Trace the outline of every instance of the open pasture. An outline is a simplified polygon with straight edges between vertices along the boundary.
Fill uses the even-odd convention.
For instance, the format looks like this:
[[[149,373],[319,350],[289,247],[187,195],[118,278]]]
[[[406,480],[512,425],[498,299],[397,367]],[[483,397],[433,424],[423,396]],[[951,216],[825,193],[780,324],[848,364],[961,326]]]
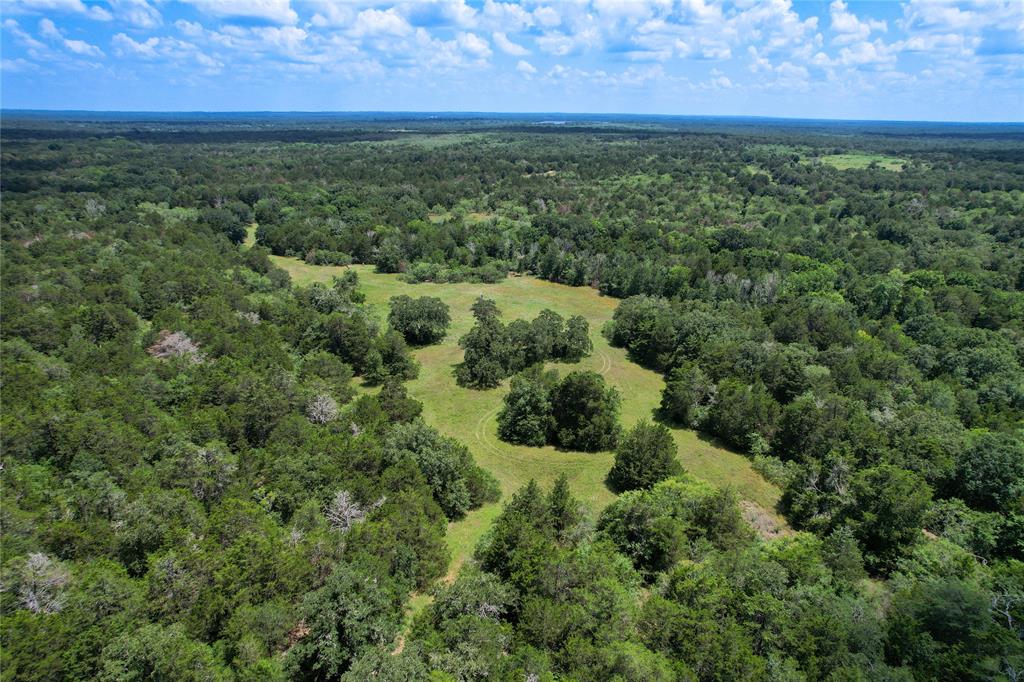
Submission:
[[[505,497],[533,478],[548,488],[560,474],[566,473],[573,491],[595,515],[615,497],[604,482],[614,458],[611,452],[589,453],[561,451],[551,447],[530,447],[507,444],[497,438],[496,419],[509,383],[487,392],[457,386],[452,369],[463,357],[457,340],[474,324],[470,307],[479,295],[495,299],[506,321],[518,318],[532,319],[546,307],[565,317],[582,314],[589,322],[594,353],[576,365],[551,364],[563,373],[576,369],[590,369],[603,375],[622,395],[621,423],[627,428],[640,419],[652,419],[664,381],[660,375],[629,360],[625,350],[611,347],[599,332],[615,311],[617,301],[586,287],[571,287],[525,276],[510,277],[496,284],[456,283],[404,283],[398,275],[375,273],[372,266],[350,266],[359,274],[360,286],[382,321],[386,319],[389,298],[399,295],[439,297],[451,307],[452,324],[443,342],[414,350],[422,366],[419,378],[407,384],[410,394],[424,403],[423,419],[441,431],[467,444],[479,464],[497,476]],[[742,498],[756,505],[781,526],[785,522],[773,512],[781,492],[752,469],[750,461],[741,454],[722,448],[691,430],[673,429],[680,462],[688,471],[715,484],[734,487]],[[450,524],[448,536],[453,555],[452,574],[458,570],[501,507],[501,502],[471,512],[464,519]],[[338,266],[312,266],[294,258],[272,257],[274,263],[288,271],[296,284],[328,283],[347,268]]]

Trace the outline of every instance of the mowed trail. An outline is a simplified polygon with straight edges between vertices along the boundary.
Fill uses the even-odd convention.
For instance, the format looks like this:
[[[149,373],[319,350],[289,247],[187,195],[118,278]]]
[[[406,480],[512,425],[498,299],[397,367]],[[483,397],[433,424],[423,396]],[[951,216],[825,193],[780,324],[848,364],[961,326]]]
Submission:
[[[399,294],[438,297],[450,306],[453,324],[442,343],[414,350],[422,366],[419,378],[407,384],[410,393],[424,404],[423,417],[429,424],[469,445],[477,462],[496,476],[505,498],[533,478],[548,488],[560,474],[567,474],[572,491],[596,514],[615,498],[604,482],[613,461],[612,452],[584,453],[510,445],[497,439],[496,421],[509,381],[494,390],[478,391],[457,386],[452,369],[463,358],[457,340],[472,327],[471,305],[480,294],[496,300],[506,322],[518,318],[532,319],[546,307],[565,317],[581,314],[589,321],[594,352],[578,364],[552,364],[563,374],[574,369],[589,369],[600,373],[622,393],[622,424],[626,429],[641,419],[651,419],[660,399],[663,377],[630,361],[623,349],[610,347],[600,332],[615,310],[618,300],[602,296],[593,289],[560,285],[530,277],[511,277],[496,284],[407,284],[394,275],[374,273],[372,266],[351,266],[360,276],[360,286],[379,319],[386,319],[388,299]],[[691,473],[716,485],[733,487],[742,498],[765,510],[775,509],[781,492],[753,470],[747,457],[723,448],[686,429],[673,429],[680,462]],[[448,578],[453,578],[500,510],[501,502],[471,512],[464,519],[448,524],[448,540],[453,555]],[[291,258],[273,257],[274,262],[288,271],[296,283],[329,282],[347,268],[330,266],[312,266]],[[785,521],[770,511],[768,515],[783,527]]]

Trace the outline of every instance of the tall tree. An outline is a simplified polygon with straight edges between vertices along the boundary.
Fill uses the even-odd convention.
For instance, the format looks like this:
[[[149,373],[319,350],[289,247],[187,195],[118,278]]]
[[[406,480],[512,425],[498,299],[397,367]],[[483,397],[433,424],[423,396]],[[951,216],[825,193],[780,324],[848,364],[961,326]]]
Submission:
[[[640,421],[620,439],[615,454],[615,462],[608,475],[609,482],[614,489],[621,491],[651,488],[655,484],[669,477],[680,474],[683,470],[677,459],[677,447],[670,431],[663,425]]]

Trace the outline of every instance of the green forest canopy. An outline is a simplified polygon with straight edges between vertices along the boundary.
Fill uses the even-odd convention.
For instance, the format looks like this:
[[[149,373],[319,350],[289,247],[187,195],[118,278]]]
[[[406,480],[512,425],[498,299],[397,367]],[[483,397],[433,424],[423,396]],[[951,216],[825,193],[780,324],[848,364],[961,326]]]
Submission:
[[[3,679],[367,679],[699,679],[1013,679],[1024,667],[1024,448],[1020,427],[1024,405],[1024,144],[1018,131],[961,129],[782,127],[606,123],[558,128],[503,121],[409,122],[406,136],[371,121],[304,128],[283,120],[258,133],[229,125],[80,123],[5,123],[2,158],[2,563],[0,675]],[[521,272],[622,299],[604,335],[667,380],[657,419],[694,428],[746,453],[784,492],[780,509],[796,532],[765,539],[749,528],[736,493],[662,465],[603,511],[582,508],[564,482],[515,492],[454,583],[437,582],[448,571],[447,522],[496,497],[496,482],[463,445],[426,425],[403,385],[421,370],[407,345],[443,337],[447,316],[431,301],[426,332],[391,329],[367,311],[356,276],[327,285],[296,286],[268,255],[299,257],[311,265],[363,263],[410,281],[493,282]],[[414,591],[435,597],[409,624],[402,617]],[[252,223],[258,224],[254,248],[239,248]]]

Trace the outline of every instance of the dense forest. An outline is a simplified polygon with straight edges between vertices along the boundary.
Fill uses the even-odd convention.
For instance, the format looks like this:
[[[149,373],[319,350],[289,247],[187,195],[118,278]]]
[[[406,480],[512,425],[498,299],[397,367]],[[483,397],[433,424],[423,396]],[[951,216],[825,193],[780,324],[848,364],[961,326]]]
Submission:
[[[7,680],[988,680],[1024,679],[1024,135],[1018,127],[845,126],[661,120],[411,120],[121,121],[14,120],[5,115],[0,173],[2,240],[0,679]],[[422,370],[412,351],[445,338],[451,317],[445,300],[395,296],[385,316],[370,307],[353,269],[327,286],[294,283],[277,257],[297,258],[302,266],[367,264],[404,282],[496,282],[521,275],[598,291],[619,301],[612,321],[599,333],[666,380],[658,411],[640,424],[619,423],[616,394],[599,375],[570,367],[592,351],[587,321],[546,310],[533,320],[502,321],[494,302],[481,297],[452,380],[483,392],[510,384],[497,424],[503,441],[617,454],[606,483],[618,496],[604,509],[588,508],[560,478],[551,488],[531,483],[508,497],[466,564],[451,572],[447,524],[500,499],[499,484],[465,443],[433,428],[404,385]],[[738,493],[680,468],[666,425],[691,428],[744,455],[779,489],[787,530],[767,535],[747,522]]]

